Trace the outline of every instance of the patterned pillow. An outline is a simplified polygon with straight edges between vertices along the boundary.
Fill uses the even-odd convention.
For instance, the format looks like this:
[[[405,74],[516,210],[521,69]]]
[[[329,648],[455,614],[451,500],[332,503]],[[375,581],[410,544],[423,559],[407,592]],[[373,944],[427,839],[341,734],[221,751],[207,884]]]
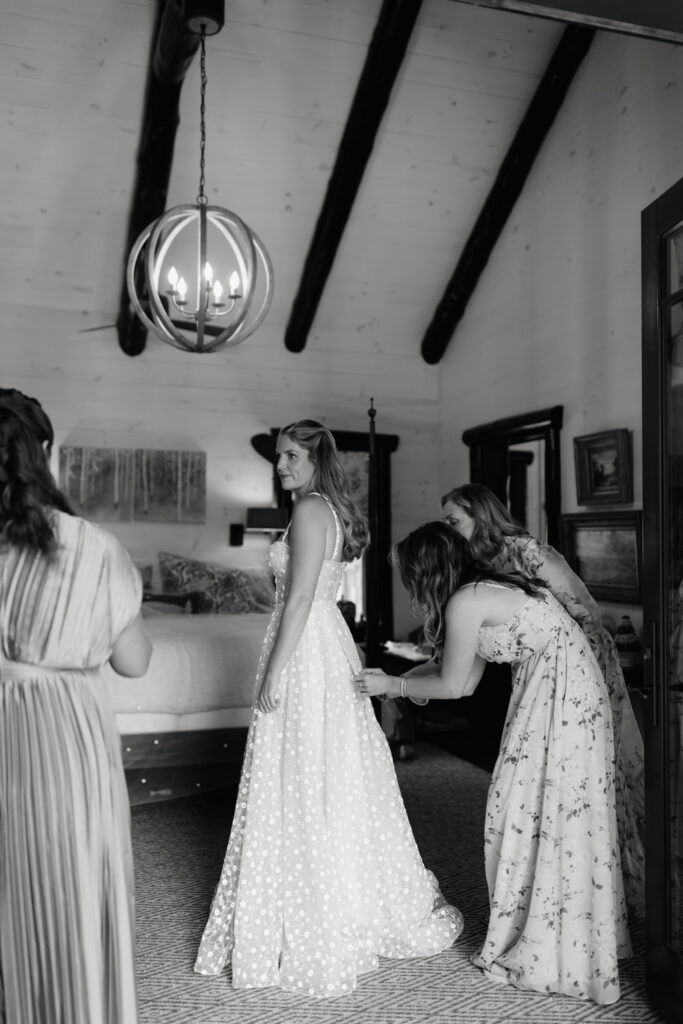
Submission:
[[[270,611],[274,602],[274,587],[268,575],[261,570],[229,569],[215,563],[203,561],[161,551],[158,556],[163,590],[168,593],[198,592],[197,611],[226,614],[239,614]]]

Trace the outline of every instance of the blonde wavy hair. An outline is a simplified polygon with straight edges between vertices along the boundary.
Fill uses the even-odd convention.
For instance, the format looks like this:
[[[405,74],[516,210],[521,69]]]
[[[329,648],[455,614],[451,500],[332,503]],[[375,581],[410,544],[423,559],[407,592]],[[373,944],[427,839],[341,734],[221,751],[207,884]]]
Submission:
[[[350,494],[349,481],[340,460],[334,437],[324,425],[315,420],[301,419],[280,429],[279,437],[285,436],[309,453],[309,457],[315,468],[311,489],[327,497],[340,517],[344,536],[342,555],[343,561],[351,561],[359,557],[367,547],[370,539],[367,522],[358,510]]]

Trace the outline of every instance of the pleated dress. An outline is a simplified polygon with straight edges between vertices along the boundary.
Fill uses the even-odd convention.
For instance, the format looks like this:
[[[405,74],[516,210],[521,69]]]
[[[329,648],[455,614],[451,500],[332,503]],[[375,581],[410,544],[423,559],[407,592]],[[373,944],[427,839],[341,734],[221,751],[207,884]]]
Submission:
[[[487,799],[485,834],[485,864],[490,900],[490,917],[484,945],[474,963],[486,969],[495,965],[512,984],[541,993],[560,993],[608,1005],[620,997],[618,958],[631,955],[618,838],[612,717],[609,697],[603,676],[582,630],[548,590],[528,599],[517,613],[501,625],[480,627],[477,644],[478,653],[487,660],[512,664],[512,692],[498,758],[493,770]]]
[[[137,1020],[134,972],[134,889],[128,800],[120,753],[120,740],[100,668],[109,659],[114,641],[138,613],[141,597],[140,576],[127,553],[113,536],[79,518],[54,512],[58,548],[52,560],[39,553],[9,547],[0,551],[0,965],[6,1024],[134,1024]]]
[[[379,956],[401,958],[435,955],[451,945],[464,928],[460,911],[446,904],[435,879],[421,859],[399,791],[390,751],[369,699],[359,696],[352,680],[361,667],[354,641],[336,603],[345,565],[340,559],[343,539],[338,515],[331,505],[337,532],[332,560],[324,560],[304,631],[282,674],[280,706],[268,715],[254,709],[227,852],[195,963],[197,973],[217,976],[229,963],[234,988],[276,987],[315,997],[339,996],[354,990],[359,975],[376,968]],[[256,693],[277,632],[288,586],[289,549],[285,538],[270,547],[268,559],[276,579],[276,603],[266,634],[258,668]]]

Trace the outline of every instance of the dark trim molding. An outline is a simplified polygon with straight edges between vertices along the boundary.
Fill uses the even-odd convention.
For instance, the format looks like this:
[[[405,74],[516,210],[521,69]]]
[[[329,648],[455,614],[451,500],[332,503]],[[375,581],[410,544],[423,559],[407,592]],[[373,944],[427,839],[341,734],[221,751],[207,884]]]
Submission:
[[[597,29],[630,34],[663,41],[683,43],[683,6],[671,0],[584,0],[457,0],[460,2],[535,16],[571,23],[587,25]]]
[[[557,548],[560,542],[561,485],[560,436],[563,419],[563,406],[559,405],[535,412],[518,415],[494,421],[465,431],[461,438],[470,448],[470,482],[485,484],[504,501],[508,462],[508,446],[526,441],[544,439],[545,467],[545,504],[548,532],[548,543]]]

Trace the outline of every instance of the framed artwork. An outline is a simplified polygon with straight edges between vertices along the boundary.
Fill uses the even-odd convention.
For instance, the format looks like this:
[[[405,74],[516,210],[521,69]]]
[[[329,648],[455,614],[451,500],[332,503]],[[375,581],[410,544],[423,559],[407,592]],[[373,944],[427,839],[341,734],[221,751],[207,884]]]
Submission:
[[[192,451],[129,449],[75,446],[61,446],[59,456],[59,479],[61,488],[79,514],[93,521],[204,522],[206,517],[206,457],[204,452]]]
[[[642,512],[634,510],[566,514],[561,517],[562,551],[570,566],[583,581],[592,595],[598,600],[606,600],[618,603],[639,604],[641,600],[642,549],[641,545],[642,523]]]
[[[616,429],[574,438],[574,449],[577,495],[577,503],[583,505],[606,503],[625,503],[633,501],[633,481],[631,435],[627,429]]]

